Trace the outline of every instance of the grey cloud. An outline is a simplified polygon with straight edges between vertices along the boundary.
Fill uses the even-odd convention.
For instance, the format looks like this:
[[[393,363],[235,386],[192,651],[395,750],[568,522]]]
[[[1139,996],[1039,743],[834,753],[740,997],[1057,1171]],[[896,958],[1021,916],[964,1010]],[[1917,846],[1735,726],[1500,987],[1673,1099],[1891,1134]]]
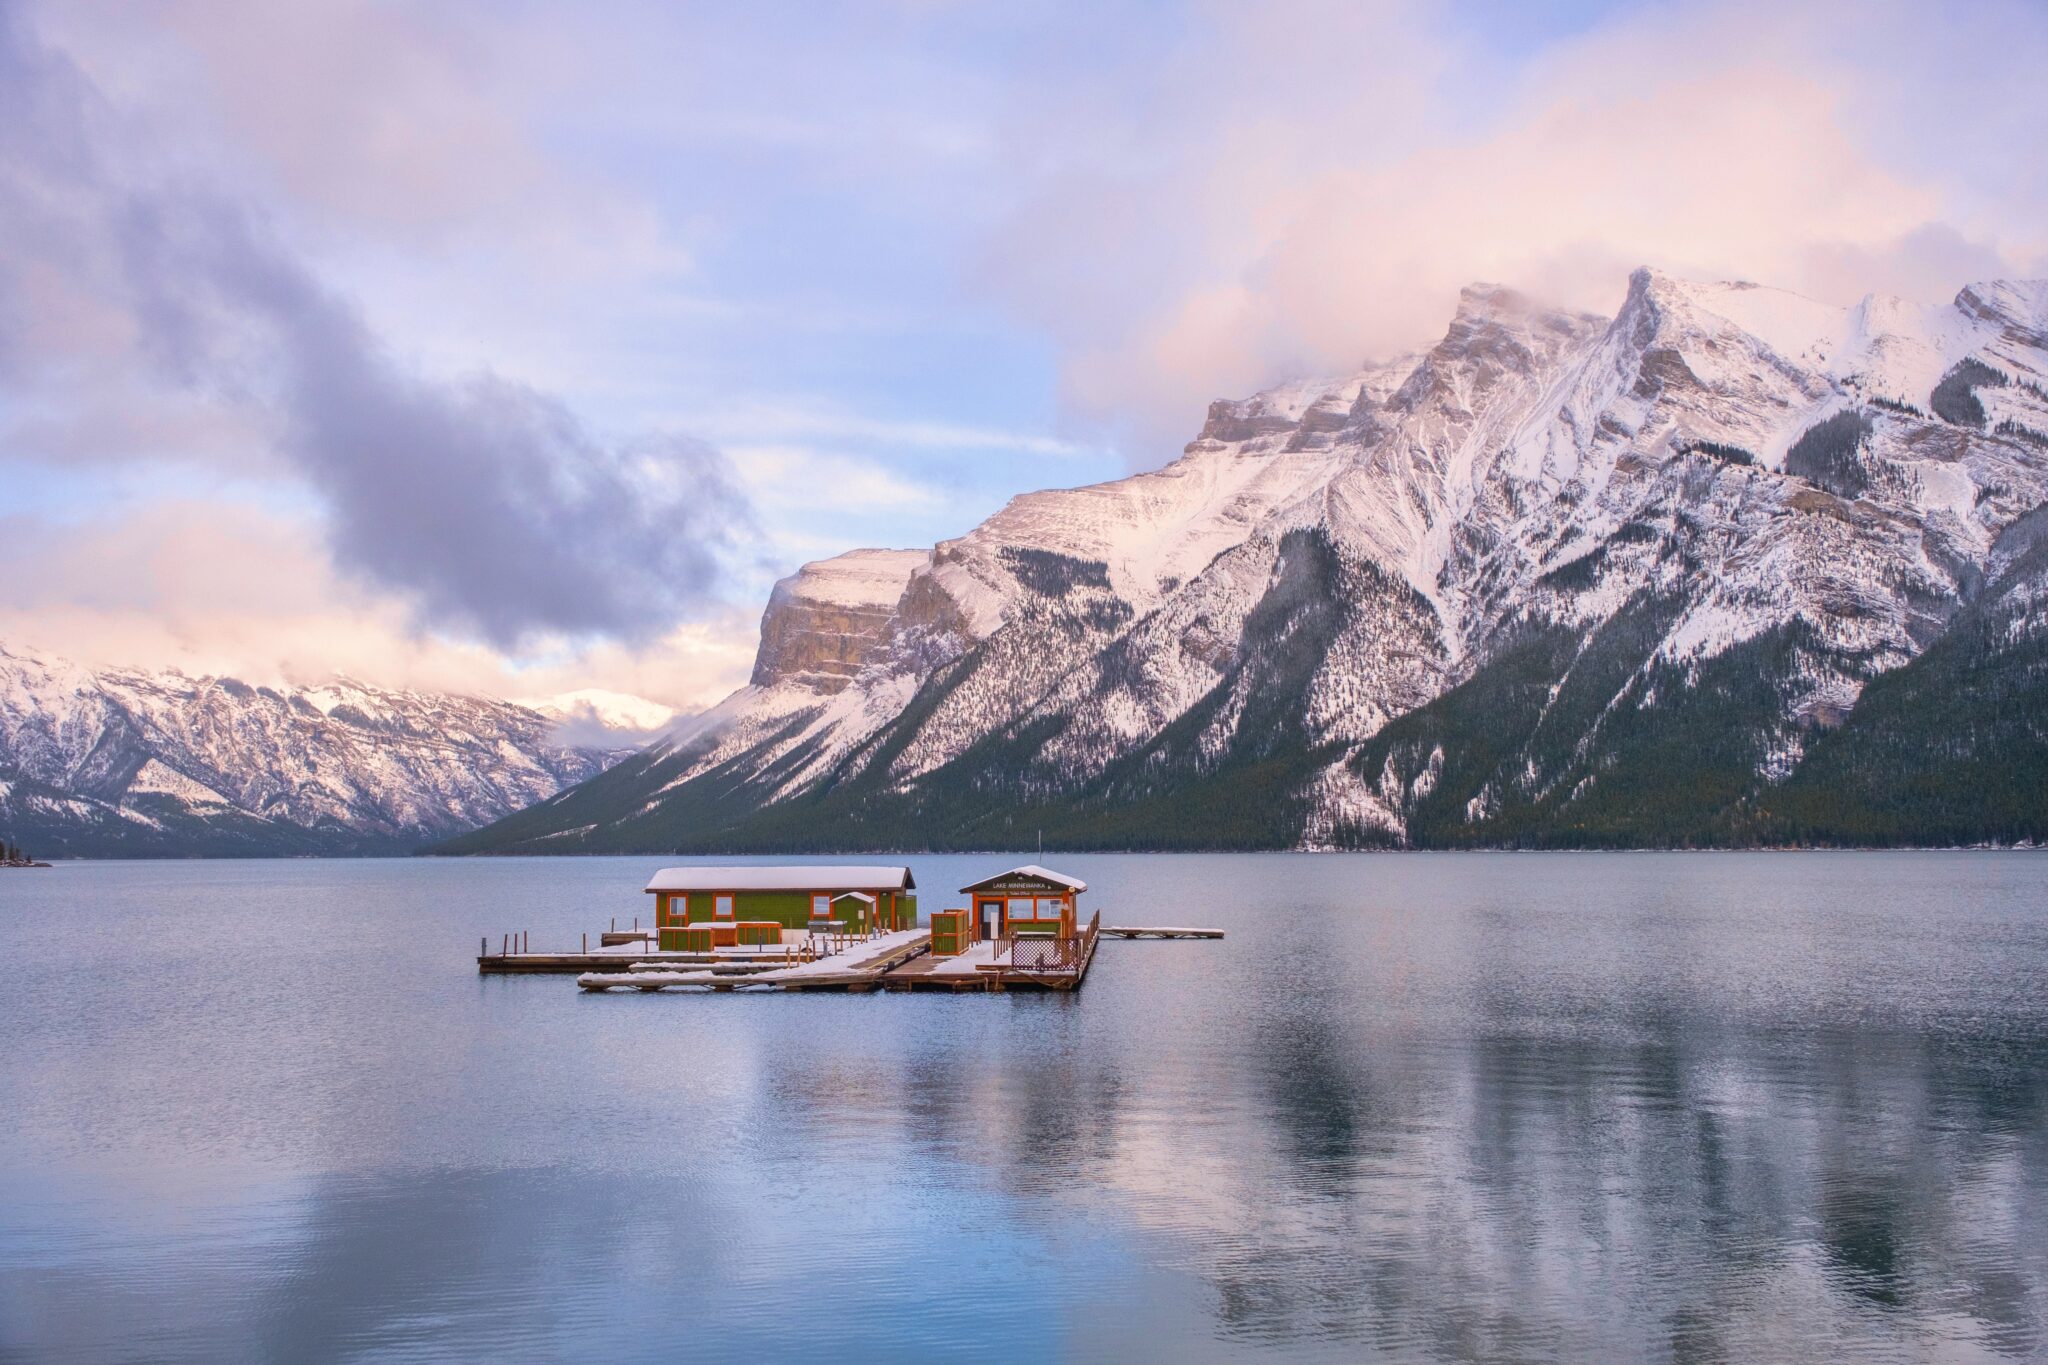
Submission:
[[[425,621],[512,646],[539,633],[645,638],[687,613],[715,590],[723,557],[752,516],[720,453],[694,439],[664,434],[621,443],[601,441],[560,400],[495,374],[438,381],[401,364],[348,301],[326,285],[248,207],[200,182],[121,171],[99,97],[66,59],[38,46],[13,9],[0,10],[0,88],[10,92],[12,130],[0,133],[0,253],[58,266],[79,295],[117,306],[132,322],[140,359],[167,382],[261,411],[280,451],[323,498],[333,554],[345,569],[413,600]],[[19,272],[0,267],[0,300],[19,291]],[[26,380],[19,366],[0,369],[0,383]]]

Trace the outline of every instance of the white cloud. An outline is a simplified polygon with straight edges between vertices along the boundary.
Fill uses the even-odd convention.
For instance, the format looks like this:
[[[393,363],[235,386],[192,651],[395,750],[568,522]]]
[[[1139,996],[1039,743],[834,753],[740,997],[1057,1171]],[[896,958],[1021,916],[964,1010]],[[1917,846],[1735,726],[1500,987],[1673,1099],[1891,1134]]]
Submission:
[[[758,507],[786,515],[808,512],[921,510],[941,503],[940,491],[908,480],[882,464],[858,456],[795,444],[732,444],[725,447],[743,487]]]
[[[1976,274],[2040,269],[2048,229],[2038,158],[2041,104],[2033,86],[2048,47],[2041,11],[1981,5],[1927,57],[1923,7],[1733,3],[1625,17],[1506,73],[1399,3],[1336,8],[1308,0],[1205,15],[1153,68],[1088,74],[1038,87],[1014,125],[1035,187],[983,263],[987,286],[1055,339],[1067,401],[1095,422],[1136,426],[1135,463],[1156,465],[1179,448],[1208,399],[1425,345],[1439,335],[1462,284],[1491,278],[1593,309],[1616,305],[1630,267],[1647,262],[1683,274],[1756,279],[1847,301],[1870,289],[1943,298]]]
[[[230,502],[150,502],[73,527],[21,516],[0,519],[0,579],[9,585],[0,609],[0,642],[47,650],[89,663],[182,668],[187,672],[228,674],[254,682],[316,682],[343,672],[385,685],[499,696],[547,695],[595,686],[630,693],[685,710],[706,706],[745,680],[751,666],[757,613],[747,609],[687,623],[641,644],[543,639],[521,657],[421,630],[402,602],[366,589],[334,569],[316,525]]]

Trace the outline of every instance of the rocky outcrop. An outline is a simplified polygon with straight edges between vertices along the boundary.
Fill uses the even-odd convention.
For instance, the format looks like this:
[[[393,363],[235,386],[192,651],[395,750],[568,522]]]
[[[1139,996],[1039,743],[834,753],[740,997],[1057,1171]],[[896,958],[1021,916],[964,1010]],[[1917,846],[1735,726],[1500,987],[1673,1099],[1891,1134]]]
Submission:
[[[751,680],[755,687],[795,686],[826,696],[840,692],[888,642],[899,601],[914,571],[929,562],[924,551],[861,550],[807,565],[775,585],[762,619],[761,640]]]

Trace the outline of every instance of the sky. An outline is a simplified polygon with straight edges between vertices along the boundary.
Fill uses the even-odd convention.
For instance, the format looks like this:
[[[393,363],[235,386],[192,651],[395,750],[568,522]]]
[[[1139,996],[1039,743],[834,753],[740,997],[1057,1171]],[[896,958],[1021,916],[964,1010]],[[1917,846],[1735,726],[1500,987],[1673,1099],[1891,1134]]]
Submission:
[[[1873,291],[1938,302],[1975,278],[2048,276],[2048,4],[1728,3],[1039,3],[867,0],[866,4],[304,0],[0,0],[0,644],[120,664],[310,683],[330,676],[521,697],[596,686],[696,708],[746,679],[768,586],[804,562],[862,546],[922,547],[966,531],[1017,492],[1111,479],[1175,459],[1211,400],[1429,345],[1465,283],[1499,280],[1564,305],[1611,312],[1638,264],[1696,278],[1749,278],[1847,305]]]

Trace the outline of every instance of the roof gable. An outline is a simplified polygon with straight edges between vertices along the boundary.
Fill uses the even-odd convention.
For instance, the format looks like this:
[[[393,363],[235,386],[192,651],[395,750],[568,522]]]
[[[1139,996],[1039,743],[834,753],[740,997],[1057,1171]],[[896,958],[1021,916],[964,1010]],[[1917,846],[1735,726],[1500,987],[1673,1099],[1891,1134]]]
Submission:
[[[1062,894],[1069,891],[1078,892],[1087,890],[1085,881],[1036,865],[1024,865],[961,888],[963,894],[982,892],[1005,893],[1010,892],[1048,894]]]

